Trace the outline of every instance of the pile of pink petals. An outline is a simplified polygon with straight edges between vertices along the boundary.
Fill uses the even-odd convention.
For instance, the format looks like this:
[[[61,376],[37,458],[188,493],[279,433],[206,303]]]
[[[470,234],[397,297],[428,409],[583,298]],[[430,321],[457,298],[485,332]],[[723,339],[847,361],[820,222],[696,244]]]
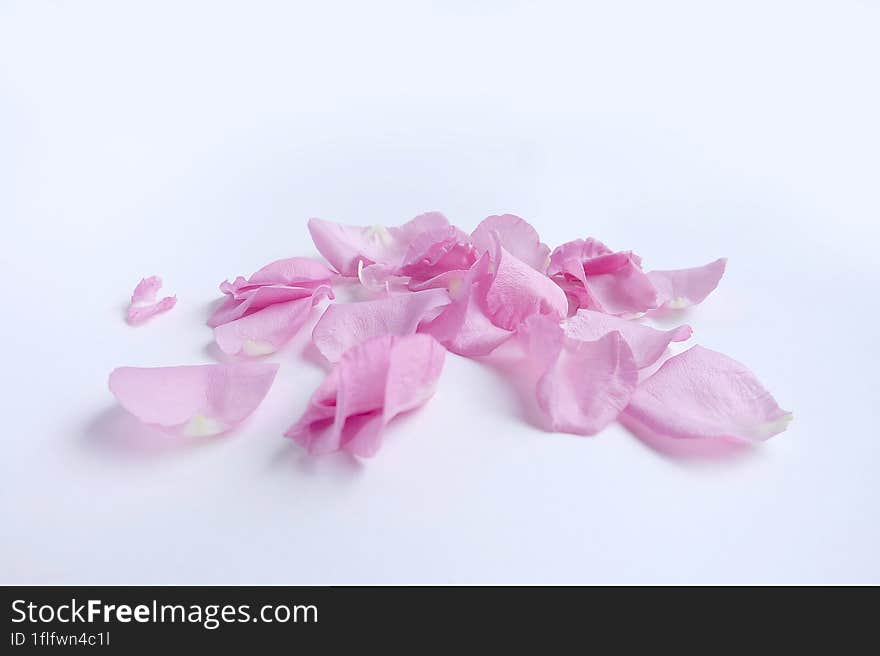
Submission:
[[[308,225],[315,245],[328,264],[300,257],[272,262],[252,275],[219,285],[225,298],[208,320],[219,348],[233,360],[223,364],[153,368],[120,367],[110,375],[110,388],[124,408],[144,422],[176,435],[214,435],[233,429],[257,408],[272,384],[278,365],[255,359],[278,351],[320,309],[324,310],[311,332],[314,345],[332,366],[302,415],[284,434],[314,454],[344,450],[364,458],[377,453],[385,426],[397,416],[426,404],[435,391],[447,351],[466,357],[487,356],[507,342],[523,372],[535,380],[534,395],[548,430],[593,436],[615,420],[642,438],[698,438],[743,441],[764,440],[784,430],[791,418],[748,369],[732,358],[697,345],[670,357],[669,344],[689,340],[693,332],[687,324],[661,331],[643,321],[700,303],[715,289],[726,268],[724,258],[687,270],[644,271],[640,257],[631,251],[614,251],[595,239],[576,239],[551,250],[525,220],[512,215],[490,216],[469,234],[451,224],[441,213],[425,213],[398,227],[355,227],[313,218]],[[335,302],[334,287],[356,286],[368,300]],[[153,303],[160,281],[147,278],[135,292],[140,302]],[[173,298],[135,313],[134,321],[170,308]]]

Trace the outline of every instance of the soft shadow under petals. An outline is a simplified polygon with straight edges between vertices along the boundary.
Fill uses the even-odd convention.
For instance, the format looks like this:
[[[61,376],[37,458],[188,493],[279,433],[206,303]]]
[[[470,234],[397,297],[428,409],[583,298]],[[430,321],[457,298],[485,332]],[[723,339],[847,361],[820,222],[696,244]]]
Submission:
[[[722,439],[677,439],[643,431],[638,435],[627,427],[635,438],[651,450],[668,459],[684,463],[722,463],[740,461],[757,456],[758,449],[755,444]],[[620,422],[626,427],[626,420]]]
[[[103,410],[86,423],[80,436],[79,444],[85,449],[102,455],[126,460],[153,459],[199,448],[223,439],[222,435],[208,438],[202,437],[173,437],[144,424],[120,407],[114,405]]]

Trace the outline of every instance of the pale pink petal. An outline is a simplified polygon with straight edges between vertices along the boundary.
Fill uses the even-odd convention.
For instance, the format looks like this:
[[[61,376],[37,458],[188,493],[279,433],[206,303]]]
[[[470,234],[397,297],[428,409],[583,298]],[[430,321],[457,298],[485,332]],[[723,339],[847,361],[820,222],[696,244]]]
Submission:
[[[208,321],[208,326],[217,327],[249,315],[275,304],[286,303],[294,300],[311,298],[315,292],[314,287],[261,286],[252,288],[237,294],[238,298],[230,296],[216,309]],[[326,286],[321,289],[330,289]]]
[[[344,225],[313,217],[307,224],[316,248],[324,257],[341,275],[352,277],[357,275],[358,263],[365,260],[367,264],[384,261],[386,253],[395,247],[394,240],[387,228],[380,226],[365,227]]]
[[[631,257],[626,263],[613,273],[586,276],[586,289],[594,304],[587,307],[590,309],[596,309],[607,313],[619,315],[632,315],[641,313],[657,306],[657,295],[654,286]]]
[[[240,276],[231,283],[227,281],[220,285],[220,290],[228,296],[208,320],[208,326],[215,327],[239,319],[274,304],[283,303],[312,296],[317,289],[329,287],[332,278],[335,274],[321,262],[309,258],[296,257],[275,261],[265,266],[246,279]]]
[[[532,268],[542,273],[546,272],[550,255],[550,248],[542,243],[537,232],[530,224],[520,217],[509,214],[490,216],[483,220],[471,234],[471,240],[476,249],[478,254],[494,252],[496,237],[504,249]]]
[[[467,235],[455,226],[448,225],[444,228],[429,230],[417,236],[411,243],[397,271],[398,275],[410,277],[414,281],[425,281],[448,271],[469,269],[476,260],[476,252]]]
[[[449,290],[456,289],[461,286],[467,276],[469,270],[451,270],[439,274],[429,279],[422,281],[410,281],[408,287],[409,291],[420,291],[439,288]]]
[[[568,309],[568,302],[563,291],[550,278],[527,265],[502,247],[496,245],[494,264],[495,272],[490,285],[486,291],[486,312],[492,323],[505,330],[514,330],[527,318],[535,314],[548,314],[560,319],[566,316]]]
[[[313,259],[301,257],[295,257],[275,261],[263,267],[246,279],[239,276],[233,283],[223,282],[219,288],[225,293],[235,294],[246,291],[250,288],[259,286],[272,285],[313,288],[323,285],[329,285],[334,274],[326,265],[319,261]]]
[[[579,240],[566,243],[554,250],[547,272],[564,290],[571,300],[574,308],[586,308],[616,315],[636,315],[656,307],[658,302],[656,289],[645,273],[641,269],[641,260],[632,252],[613,252],[600,242],[593,239]]]
[[[539,405],[548,416],[553,430],[584,435],[594,435],[617,418],[629,401],[638,381],[638,371],[631,351],[618,332],[612,332],[594,341],[567,340],[552,368],[539,380],[536,391]]]
[[[358,262],[358,271],[357,275],[358,279],[365,289],[374,293],[390,293],[391,288],[397,281],[395,274],[396,267],[385,264],[372,264],[364,266],[363,261]]]
[[[657,289],[660,306],[665,309],[680,309],[692,306],[700,303],[716,288],[725,270],[726,264],[726,258],[721,258],[704,266],[687,269],[648,272],[647,276]]]
[[[485,305],[486,294],[495,276],[490,271],[492,264],[487,252],[465,273],[456,272],[442,275],[432,280],[433,284],[446,284],[452,301],[435,319],[424,324],[419,330],[432,335],[449,350],[455,353],[469,357],[487,355],[513,336],[513,332],[493,324],[486,312]]]
[[[389,229],[392,233],[402,244],[409,245],[419,237],[422,233],[443,229],[450,225],[448,220],[442,213],[435,211],[431,211],[420,214],[404,224]]]
[[[349,226],[315,218],[309,220],[309,229],[317,249],[341,275],[355,278],[358,274],[358,263],[398,265],[402,262],[411,243],[424,232],[444,228],[449,225],[447,219],[441,214],[434,211],[420,215],[399,227],[369,226]]]
[[[537,403],[546,416],[551,430],[584,435],[593,435],[615,420],[628,403],[638,383],[638,370],[631,350],[619,332],[615,331],[606,334],[596,340],[586,341],[566,336],[559,324],[550,317],[536,315],[528,319],[520,329],[519,334],[529,361],[541,374],[536,386]]]
[[[215,339],[220,349],[228,355],[258,356],[273,353],[286,343],[297,333],[307,320],[313,306],[325,297],[332,297],[331,287],[319,287],[311,296],[290,301],[272,304],[256,312],[235,320],[225,323],[214,328]]]
[[[772,396],[746,367],[726,355],[698,346],[669,359],[649,378],[640,384],[619,420],[637,435],[649,438],[661,437],[682,438],[721,438],[745,441],[764,440],[785,430],[792,416],[780,408]]]
[[[377,452],[381,444],[380,430],[396,416],[413,410],[423,405],[433,396],[443,367],[446,351],[437,341],[427,336],[423,337],[427,338],[393,343],[389,356],[381,421],[373,423],[370,430],[360,429],[347,444],[347,450],[362,457],[371,457]],[[418,334],[411,337],[422,337]]]
[[[285,434],[313,454],[344,450],[363,457],[374,456],[381,443],[381,431],[395,416],[424,404],[433,394],[443,366],[445,350],[429,335],[415,334],[401,337],[386,335],[370,339],[346,351],[324,382],[313,395],[304,414]]]
[[[429,289],[424,291],[408,293],[370,301],[330,305],[312,331],[313,341],[320,352],[331,362],[336,362],[346,350],[370,338],[382,335],[405,335],[415,333],[422,322],[434,318],[438,310],[450,303],[449,294],[443,289]]]
[[[141,279],[132,294],[129,307],[127,311],[127,322],[133,325],[140,324],[155,315],[169,310],[176,305],[176,296],[163,297],[160,301],[156,301],[158,290],[163,286],[160,278],[156,276]]]
[[[270,388],[278,368],[275,363],[242,363],[150,368],[122,367],[113,371],[109,378],[109,388],[124,408],[141,421],[171,434],[185,436],[202,436],[215,435],[233,429],[256,409]]]
[[[528,363],[541,374],[550,369],[566,343],[566,335],[561,323],[556,318],[545,315],[532,315],[519,328],[517,332],[517,339],[526,354]]]
[[[632,351],[638,368],[648,367],[660,358],[671,342],[680,342],[689,339],[692,333],[690,326],[684,325],[665,331],[656,329],[644,324],[595,311],[582,309],[563,323],[566,336],[586,341],[594,340],[614,331],[619,332]]]

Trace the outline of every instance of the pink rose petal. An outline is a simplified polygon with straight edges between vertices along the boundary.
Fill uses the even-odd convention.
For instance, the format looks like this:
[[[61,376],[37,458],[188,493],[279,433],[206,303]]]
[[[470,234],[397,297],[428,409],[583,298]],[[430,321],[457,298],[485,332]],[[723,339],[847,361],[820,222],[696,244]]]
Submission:
[[[700,303],[715,289],[724,273],[726,265],[726,258],[721,258],[703,266],[688,269],[661,271],[651,271],[646,274],[658,291],[658,301],[663,309],[680,309],[692,306]]]
[[[298,257],[275,261],[263,267],[247,279],[238,276],[232,283],[225,282],[220,285],[220,290],[226,295],[226,299],[213,313],[208,322],[209,326],[216,327],[241,318],[275,304],[284,303],[298,299],[311,298],[319,288],[328,289],[334,274],[323,263],[307,258]],[[333,298],[332,292],[328,295]]]
[[[527,265],[497,244],[494,259],[495,272],[491,283],[486,291],[486,309],[488,317],[497,326],[506,330],[514,330],[527,318],[536,314],[548,314],[560,319],[566,316],[568,309],[568,303],[564,293],[551,279]]]
[[[471,234],[471,240],[478,254],[488,252],[493,253],[495,246],[495,237],[499,240],[502,247],[521,261],[541,273],[546,273],[550,255],[550,248],[542,243],[537,232],[528,222],[517,216],[509,214],[486,217]]]
[[[312,288],[322,285],[329,285],[334,274],[328,267],[321,262],[313,259],[301,257],[295,257],[275,261],[263,267],[246,279],[239,276],[233,283],[225,282],[220,285],[221,292],[235,296],[256,287],[267,286],[283,286]]]
[[[175,296],[164,297],[161,301],[156,301],[157,294],[162,285],[161,279],[155,275],[141,280],[133,291],[127,313],[128,324],[137,325],[158,314],[169,310],[175,306],[177,300]]]
[[[357,277],[364,288],[373,293],[390,293],[393,285],[395,287],[400,277],[395,275],[396,267],[385,264],[372,264],[364,266],[363,261],[358,263],[358,270]],[[401,283],[406,280],[400,279]]]
[[[449,225],[444,228],[430,230],[422,233],[412,241],[400,265],[395,271],[397,275],[409,277],[413,282],[424,281],[448,271],[469,269],[476,260],[476,253],[468,235],[456,227]]]
[[[396,266],[402,262],[412,242],[423,233],[431,230],[444,229],[449,225],[448,220],[439,212],[430,212],[418,216],[399,227],[369,226],[352,226],[339,224],[315,218],[309,220],[309,229],[317,249],[342,276],[357,277],[359,261],[368,264],[384,264]]]
[[[671,342],[680,342],[689,339],[692,333],[690,326],[685,325],[666,331],[656,329],[633,320],[624,319],[592,310],[582,309],[564,322],[563,327],[567,336],[586,341],[594,340],[614,331],[619,332],[632,351],[638,368],[648,367],[661,357]]]
[[[452,301],[437,318],[423,326],[421,330],[433,335],[449,350],[465,356],[486,356],[512,336],[518,327],[531,315],[549,315],[558,320],[567,314],[568,304],[563,291],[546,276],[536,271],[505,250],[496,239],[492,252],[487,252],[466,272],[446,272],[424,283],[420,288],[434,286],[447,286]]]
[[[314,393],[304,414],[285,434],[313,454],[344,450],[363,457],[373,456],[381,445],[381,431],[395,416],[423,405],[433,394],[443,366],[445,350],[429,335],[415,334],[401,337],[389,335],[372,338],[346,351],[324,382]]]
[[[141,421],[173,435],[188,436],[206,436],[219,434],[233,429],[256,409],[270,388],[278,368],[276,363],[242,363],[150,368],[123,367],[115,369],[109,377],[109,387],[122,406]]]
[[[437,288],[449,290],[459,288],[466,277],[469,270],[452,270],[446,271],[424,281],[410,281],[408,288],[411,291],[422,291],[428,289],[437,289]],[[476,262],[471,267],[472,270]]]
[[[324,313],[313,330],[313,341],[320,352],[331,362],[336,362],[346,350],[370,338],[383,335],[394,335],[401,336],[415,333],[422,322],[434,318],[438,310],[450,303],[449,294],[443,289],[429,289],[424,291],[401,294],[377,300],[331,305]]]
[[[328,286],[316,288],[311,296],[269,305],[259,311],[215,327],[214,332],[215,339],[220,349],[228,355],[258,356],[273,353],[290,340],[306,322],[313,306],[325,297],[332,297],[332,289]]]
[[[720,438],[745,441],[765,440],[784,430],[793,416],[780,408],[772,396],[746,367],[726,355],[695,345],[688,350],[667,360],[652,376],[640,384],[619,420],[635,433],[648,439],[657,437],[686,438]]]
[[[209,326],[216,327],[242,318],[276,304],[289,302],[294,300],[311,298],[315,292],[315,288],[301,287],[273,286],[262,286],[252,288],[236,294],[237,298],[231,295],[214,312],[207,322]],[[331,289],[325,285],[324,289]]]
[[[484,254],[467,272],[448,273],[433,279],[432,284],[446,284],[452,301],[436,318],[421,327],[421,331],[432,335],[449,350],[460,355],[471,357],[487,355],[513,336],[513,332],[493,324],[485,309],[485,297],[495,277],[490,271],[492,264],[488,254]]]
[[[548,419],[550,430],[593,436],[614,420],[628,404],[638,382],[638,370],[631,350],[619,332],[613,331],[593,341],[584,341],[566,336],[560,326],[548,316],[533,316],[521,328],[520,334],[526,345],[526,351],[533,364],[543,372],[536,385],[537,403]]]
[[[600,242],[593,239],[582,240],[578,239],[562,245],[553,251],[547,273],[561,286],[572,301],[575,308],[586,308],[616,315],[636,315],[658,306],[657,291],[647,275],[642,271],[640,258],[632,252],[613,252]]]

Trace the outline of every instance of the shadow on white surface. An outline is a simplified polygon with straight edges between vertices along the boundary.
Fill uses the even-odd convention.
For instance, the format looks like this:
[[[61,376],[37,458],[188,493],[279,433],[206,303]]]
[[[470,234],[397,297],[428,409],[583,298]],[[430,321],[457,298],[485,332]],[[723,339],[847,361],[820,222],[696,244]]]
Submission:
[[[135,459],[146,460],[164,457],[171,457],[182,452],[204,448],[208,445],[217,444],[225,435],[216,436],[209,439],[202,437],[173,437],[142,423],[119,406],[110,406],[87,422],[79,437],[79,442],[85,450],[116,458],[127,460]]]
[[[332,479],[349,479],[362,475],[366,469],[364,463],[356,457],[346,452],[338,452],[317,456],[309,455],[303,448],[289,440],[285,440],[286,443],[281,445],[276,451],[269,463],[269,469],[289,469],[302,475],[325,477]]]
[[[739,443],[717,439],[680,439],[664,437],[656,435],[650,436],[641,436],[633,434],[635,438],[649,449],[666,459],[689,465],[697,465],[701,463],[709,463],[718,464],[739,462],[759,457],[761,448],[760,444]]]
[[[538,405],[535,390],[540,373],[526,368],[523,355],[515,345],[505,344],[490,355],[474,359],[482,364],[498,378],[497,387],[506,389],[509,395],[513,395],[511,411],[528,424],[545,432],[552,433],[546,417]]]

